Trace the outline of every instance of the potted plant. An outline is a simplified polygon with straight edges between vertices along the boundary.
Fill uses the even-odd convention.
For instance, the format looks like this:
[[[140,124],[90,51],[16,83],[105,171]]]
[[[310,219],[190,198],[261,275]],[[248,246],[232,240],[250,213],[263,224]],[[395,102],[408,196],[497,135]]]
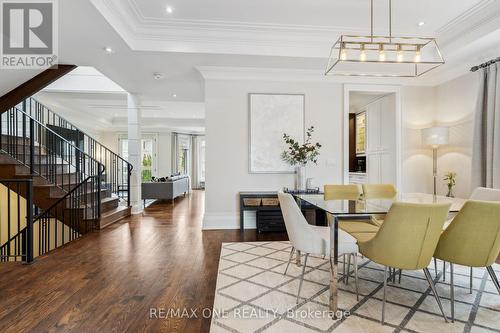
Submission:
[[[301,144],[286,133],[283,134],[283,139],[288,148],[282,152],[281,157],[283,160],[292,166],[295,166],[295,183],[296,189],[302,191],[306,189],[305,166],[310,162],[317,164],[317,160],[319,155],[319,149],[321,148],[321,144],[317,142],[311,144],[312,136],[314,132],[314,126],[312,126],[307,129],[305,142]]]
[[[456,176],[457,176],[456,172],[453,172],[451,171],[446,173],[443,179],[446,183],[448,190],[447,197],[454,197],[453,190],[453,188],[456,184]]]

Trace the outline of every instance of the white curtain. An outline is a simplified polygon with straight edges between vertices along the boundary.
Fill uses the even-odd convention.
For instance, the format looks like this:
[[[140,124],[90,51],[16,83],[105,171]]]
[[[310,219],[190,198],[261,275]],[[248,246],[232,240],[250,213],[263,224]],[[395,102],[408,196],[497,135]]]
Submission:
[[[499,63],[495,63],[481,70],[479,93],[476,110],[472,158],[472,173],[471,182],[473,189],[480,186],[492,188],[500,188],[500,84]]]
[[[191,162],[192,160],[191,169],[191,180],[192,188],[194,189],[198,189],[200,188],[199,179],[199,137],[194,135],[192,136],[191,137],[191,148],[192,146],[191,153]]]
[[[174,174],[178,172],[178,134],[176,133],[172,133],[172,137],[171,144],[172,145],[171,150],[171,173]]]

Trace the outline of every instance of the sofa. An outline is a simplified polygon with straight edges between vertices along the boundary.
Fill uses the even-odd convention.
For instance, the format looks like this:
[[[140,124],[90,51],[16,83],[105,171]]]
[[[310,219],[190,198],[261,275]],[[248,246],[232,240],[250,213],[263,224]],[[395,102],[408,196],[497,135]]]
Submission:
[[[165,181],[153,182],[148,182],[142,183],[142,198],[144,201],[148,199],[163,199],[170,200],[174,201],[174,199],[189,192],[190,181],[188,175],[180,175],[176,176],[170,177]]]

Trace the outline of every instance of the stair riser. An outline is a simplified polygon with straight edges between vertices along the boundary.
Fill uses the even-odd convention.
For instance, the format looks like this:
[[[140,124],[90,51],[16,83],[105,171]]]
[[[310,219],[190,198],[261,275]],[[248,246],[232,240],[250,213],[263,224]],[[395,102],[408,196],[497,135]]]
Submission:
[[[74,174],[71,174],[57,175],[55,180],[56,180],[58,185],[67,184],[76,184],[79,179],[78,175],[73,173]],[[33,176],[33,184],[36,185],[44,185],[49,184],[47,180],[39,176],[35,176],[34,178]]]
[[[48,174],[54,174],[54,176],[59,175],[70,173],[71,169],[69,165],[65,165],[59,164],[55,166],[53,166],[39,165],[35,164],[34,168],[35,172],[44,176]],[[31,174],[31,172],[29,168],[25,166],[21,165],[20,164],[17,168],[18,175],[22,175]]]
[[[111,201],[107,201],[107,202],[101,204],[101,212],[104,213],[110,210],[117,208],[119,204],[119,200],[118,198],[116,199]]]
[[[131,215],[131,209],[132,208],[128,207],[127,208],[109,216],[103,217],[99,220],[100,229],[102,229],[112,224],[117,222],[122,219]]]

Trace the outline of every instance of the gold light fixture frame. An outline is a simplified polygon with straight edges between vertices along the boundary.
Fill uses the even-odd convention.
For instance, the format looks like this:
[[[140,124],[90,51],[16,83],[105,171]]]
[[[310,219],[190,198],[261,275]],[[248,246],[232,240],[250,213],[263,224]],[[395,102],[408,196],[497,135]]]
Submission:
[[[368,36],[346,35],[341,35],[331,48],[329,59],[325,75],[356,76],[385,77],[418,77],[444,64],[445,62],[435,38],[419,37],[400,37],[392,36],[392,0],[389,0],[389,36],[375,36],[373,33],[373,0],[370,0],[371,26],[371,34]],[[335,72],[338,65],[343,63],[384,64],[398,64],[405,65],[409,68],[408,73],[401,74],[391,73],[387,74],[381,73],[377,73]],[[434,58],[430,60],[422,60],[422,52],[428,49],[432,49]],[[348,52],[360,52],[358,59],[350,58],[347,56]],[[374,54],[377,51],[379,55],[379,59],[368,59],[366,55],[368,53]],[[414,56],[412,61],[403,59],[405,53],[409,52]],[[396,57],[387,57],[387,54],[392,54]]]

